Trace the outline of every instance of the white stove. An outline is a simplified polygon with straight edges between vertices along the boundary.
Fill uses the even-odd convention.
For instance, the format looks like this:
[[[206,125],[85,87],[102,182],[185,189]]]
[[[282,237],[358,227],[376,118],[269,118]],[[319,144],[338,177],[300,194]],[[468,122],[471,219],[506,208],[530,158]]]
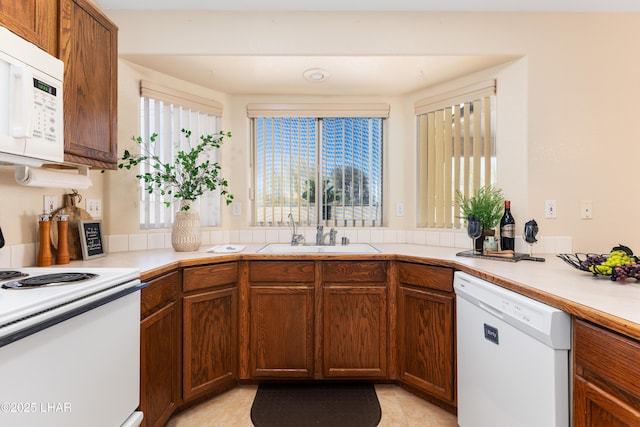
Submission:
[[[118,426],[127,427],[139,426],[143,413],[136,412],[139,402],[139,351],[140,289],[146,285],[140,282],[138,269],[53,267],[41,268],[34,267],[11,270],[16,275],[26,275],[21,277],[3,278],[9,269],[0,269],[0,376],[4,385],[0,390],[0,419],[15,427],[48,426],[80,427],[88,425],[110,427]],[[53,283],[40,284],[41,279],[53,276]]]

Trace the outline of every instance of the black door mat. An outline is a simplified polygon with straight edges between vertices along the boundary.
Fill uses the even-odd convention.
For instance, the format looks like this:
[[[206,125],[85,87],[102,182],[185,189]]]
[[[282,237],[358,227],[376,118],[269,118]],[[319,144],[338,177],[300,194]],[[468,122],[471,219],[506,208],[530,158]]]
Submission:
[[[256,427],[305,427],[309,426],[352,427],[374,427],[379,424],[381,417],[381,408],[373,384],[367,383],[270,383],[259,385],[251,410],[251,420]]]

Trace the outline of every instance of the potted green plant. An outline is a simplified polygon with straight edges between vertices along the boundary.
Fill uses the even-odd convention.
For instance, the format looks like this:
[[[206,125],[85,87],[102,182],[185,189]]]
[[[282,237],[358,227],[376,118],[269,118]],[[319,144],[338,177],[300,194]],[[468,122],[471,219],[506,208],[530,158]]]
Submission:
[[[480,238],[476,240],[476,249],[481,251],[485,236],[495,235],[495,229],[499,223],[503,213],[504,201],[502,190],[491,186],[479,187],[470,197],[464,197],[460,190],[456,190],[456,195],[462,214],[460,218],[467,220],[471,214],[480,221],[483,231]]]
[[[151,193],[157,192],[161,195],[169,195],[180,202],[180,208],[176,215],[172,229],[172,245],[176,251],[187,251],[196,250],[200,245],[201,239],[199,214],[191,209],[191,204],[206,191],[213,191],[220,188],[220,193],[228,206],[233,200],[233,195],[228,192],[228,181],[220,175],[221,165],[200,156],[221,145],[225,137],[231,137],[231,132],[221,132],[215,135],[201,135],[199,144],[190,144],[189,151],[182,150],[178,151],[176,158],[168,161],[162,161],[159,155],[154,151],[158,135],[154,133],[149,138],[149,144],[145,143],[141,137],[132,138],[140,148],[140,154],[134,154],[126,149],[118,164],[118,168],[129,170],[133,167],[143,164],[148,166],[148,170],[138,174],[137,178],[143,181],[145,190]],[[192,132],[182,128],[181,133],[189,140]],[[167,207],[171,206],[171,201],[164,201]]]

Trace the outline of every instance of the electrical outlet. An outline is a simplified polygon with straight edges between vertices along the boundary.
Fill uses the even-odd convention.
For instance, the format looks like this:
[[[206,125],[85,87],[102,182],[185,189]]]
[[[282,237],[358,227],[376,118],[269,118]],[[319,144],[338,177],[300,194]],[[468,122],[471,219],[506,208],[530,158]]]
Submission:
[[[556,218],[557,214],[556,207],[556,200],[545,200],[545,218]]]
[[[236,216],[240,216],[241,214],[241,203],[239,202],[233,202],[232,205],[232,215]]]
[[[89,214],[93,218],[101,218],[102,216],[102,212],[101,199],[84,199],[86,200],[86,204],[85,208]]]
[[[58,202],[58,197],[56,196],[43,196],[43,212],[46,214],[52,214],[59,207]]]
[[[593,215],[592,209],[593,211],[592,201],[590,200],[582,200],[581,203],[581,219],[592,219]]]
[[[400,202],[397,202],[396,205],[396,216],[399,217],[403,217],[405,214],[405,210],[404,203]]]

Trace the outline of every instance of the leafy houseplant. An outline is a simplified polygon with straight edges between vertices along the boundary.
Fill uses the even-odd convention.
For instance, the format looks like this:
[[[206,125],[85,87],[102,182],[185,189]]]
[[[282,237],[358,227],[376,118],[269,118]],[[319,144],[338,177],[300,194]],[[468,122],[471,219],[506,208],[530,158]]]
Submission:
[[[162,195],[169,195],[180,202],[180,210],[176,212],[171,231],[171,242],[174,249],[180,252],[193,251],[198,249],[201,243],[200,218],[199,213],[190,209],[191,203],[207,191],[213,191],[219,188],[221,194],[225,199],[227,205],[232,202],[233,196],[228,191],[228,181],[220,176],[221,165],[217,162],[212,162],[208,159],[200,159],[201,155],[215,148],[219,148],[225,136],[230,138],[231,132],[221,132],[216,135],[202,135],[197,145],[190,144],[190,151],[179,150],[174,160],[164,162],[154,151],[157,134],[150,135],[149,144],[145,144],[140,136],[132,139],[140,146],[141,154],[132,154],[126,149],[117,168],[129,170],[133,167],[142,164],[147,165],[149,169],[135,176],[144,182],[144,188],[150,193],[158,192]],[[189,142],[191,131],[183,129],[181,131]],[[169,207],[172,202],[164,201],[165,206]]]
[[[462,213],[461,217],[467,220],[469,215],[473,215],[480,220],[483,229],[488,230],[495,229],[499,223],[503,213],[504,201],[502,190],[489,186],[478,188],[472,196],[465,198],[460,190],[456,191],[457,199]]]
[[[220,192],[228,206],[233,200],[233,195],[228,192],[228,181],[219,175],[221,167],[219,163],[200,159],[200,155],[212,149],[221,147],[224,137],[231,137],[231,132],[221,132],[217,135],[200,135],[200,143],[191,147],[189,151],[179,150],[174,162],[162,161],[159,156],[153,152],[154,144],[158,136],[155,132],[149,139],[149,145],[145,144],[141,137],[131,138],[140,146],[141,154],[132,154],[126,149],[117,168],[130,170],[130,168],[143,164],[150,166],[150,171],[135,175],[139,179],[144,181],[145,189],[150,193],[157,191],[162,195],[170,195],[177,200],[186,201],[194,201],[206,191],[213,191],[220,187]],[[183,129],[181,131],[188,140],[191,135],[191,131]],[[182,203],[180,210],[189,210],[190,203]],[[164,201],[168,208],[172,202]]]

